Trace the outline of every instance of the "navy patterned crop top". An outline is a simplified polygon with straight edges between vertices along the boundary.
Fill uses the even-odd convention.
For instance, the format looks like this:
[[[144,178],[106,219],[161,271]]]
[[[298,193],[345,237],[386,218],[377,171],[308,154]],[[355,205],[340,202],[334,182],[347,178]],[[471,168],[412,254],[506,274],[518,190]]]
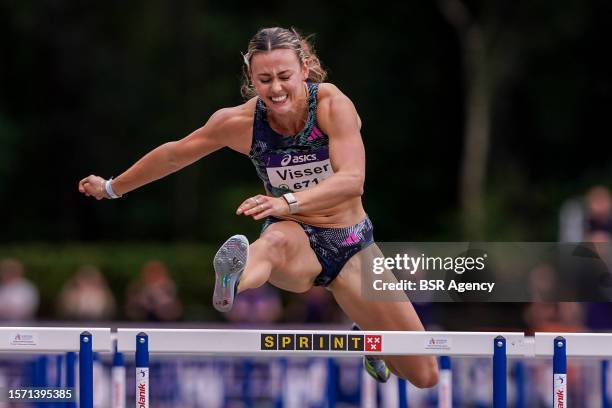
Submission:
[[[255,167],[258,175],[263,182],[267,192],[274,196],[279,197],[286,193],[302,191],[316,185],[334,173],[329,158],[328,137],[319,128],[316,121],[318,83],[307,82],[309,96],[308,105],[308,116],[304,128],[296,135],[292,137],[283,136],[272,130],[268,122],[266,108],[261,98],[257,100],[254,118],[252,143],[249,156]]]

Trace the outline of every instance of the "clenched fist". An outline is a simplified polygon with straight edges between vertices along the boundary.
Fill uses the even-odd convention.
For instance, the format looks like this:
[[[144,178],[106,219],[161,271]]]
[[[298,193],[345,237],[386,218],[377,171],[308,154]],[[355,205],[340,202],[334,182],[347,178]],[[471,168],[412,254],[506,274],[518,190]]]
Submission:
[[[106,198],[110,198],[105,190],[105,182],[106,180],[101,177],[93,175],[91,175],[79,181],[79,191],[87,196],[92,196],[99,200]]]

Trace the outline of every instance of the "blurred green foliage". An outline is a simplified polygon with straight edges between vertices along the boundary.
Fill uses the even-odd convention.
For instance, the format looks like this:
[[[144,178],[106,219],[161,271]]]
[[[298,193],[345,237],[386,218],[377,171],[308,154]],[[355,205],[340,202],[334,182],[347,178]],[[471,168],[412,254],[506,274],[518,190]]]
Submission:
[[[138,279],[142,266],[149,260],[161,260],[168,266],[169,272],[177,287],[179,296],[184,307],[184,320],[215,320],[221,318],[210,306],[214,276],[211,260],[217,248],[205,245],[184,243],[164,244],[141,243],[119,244],[64,244],[60,245],[41,243],[24,245],[12,245],[0,247],[0,259],[7,257],[17,258],[23,262],[27,278],[34,282],[40,293],[41,302],[38,315],[41,319],[53,319],[57,317],[56,310],[57,297],[66,281],[83,265],[97,266],[106,278],[117,303],[117,319],[125,319],[124,310],[126,291],[129,285]]]

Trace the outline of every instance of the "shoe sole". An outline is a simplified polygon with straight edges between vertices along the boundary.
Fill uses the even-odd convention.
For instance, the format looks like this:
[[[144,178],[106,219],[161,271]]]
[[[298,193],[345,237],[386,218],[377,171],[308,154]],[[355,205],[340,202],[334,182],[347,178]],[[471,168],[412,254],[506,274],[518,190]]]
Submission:
[[[248,239],[242,235],[234,235],[227,240],[220,248],[214,256],[213,264],[215,272],[215,284],[212,302],[215,309],[221,312],[228,312],[232,308],[235,296],[236,288],[247,261],[249,245]]]

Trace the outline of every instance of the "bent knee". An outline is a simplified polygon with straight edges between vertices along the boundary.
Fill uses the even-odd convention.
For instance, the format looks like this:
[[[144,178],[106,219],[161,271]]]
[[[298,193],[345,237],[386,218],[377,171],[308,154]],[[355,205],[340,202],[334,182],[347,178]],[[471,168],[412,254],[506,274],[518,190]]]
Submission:
[[[437,362],[434,357],[428,357],[426,362],[423,363],[424,367],[412,376],[411,381],[416,387],[421,388],[430,388],[438,384],[439,378],[439,372]]]
[[[407,380],[418,388],[430,388],[436,386],[439,380],[439,372],[437,362],[434,357],[421,357],[419,362],[416,366],[412,364],[408,366],[394,366],[397,375]]]
[[[261,246],[260,248],[265,258],[269,259],[272,264],[278,266],[283,264],[285,260],[285,257],[288,244],[288,236],[283,232],[275,230],[267,232],[260,237],[259,242]]]
[[[288,239],[285,233],[280,231],[275,230],[271,230],[263,234],[260,239],[269,249],[274,250],[278,250],[282,249],[287,246]]]
[[[439,378],[439,372],[437,367],[433,367],[433,368],[420,372],[409,381],[418,388],[429,388],[433,387],[438,384]]]

